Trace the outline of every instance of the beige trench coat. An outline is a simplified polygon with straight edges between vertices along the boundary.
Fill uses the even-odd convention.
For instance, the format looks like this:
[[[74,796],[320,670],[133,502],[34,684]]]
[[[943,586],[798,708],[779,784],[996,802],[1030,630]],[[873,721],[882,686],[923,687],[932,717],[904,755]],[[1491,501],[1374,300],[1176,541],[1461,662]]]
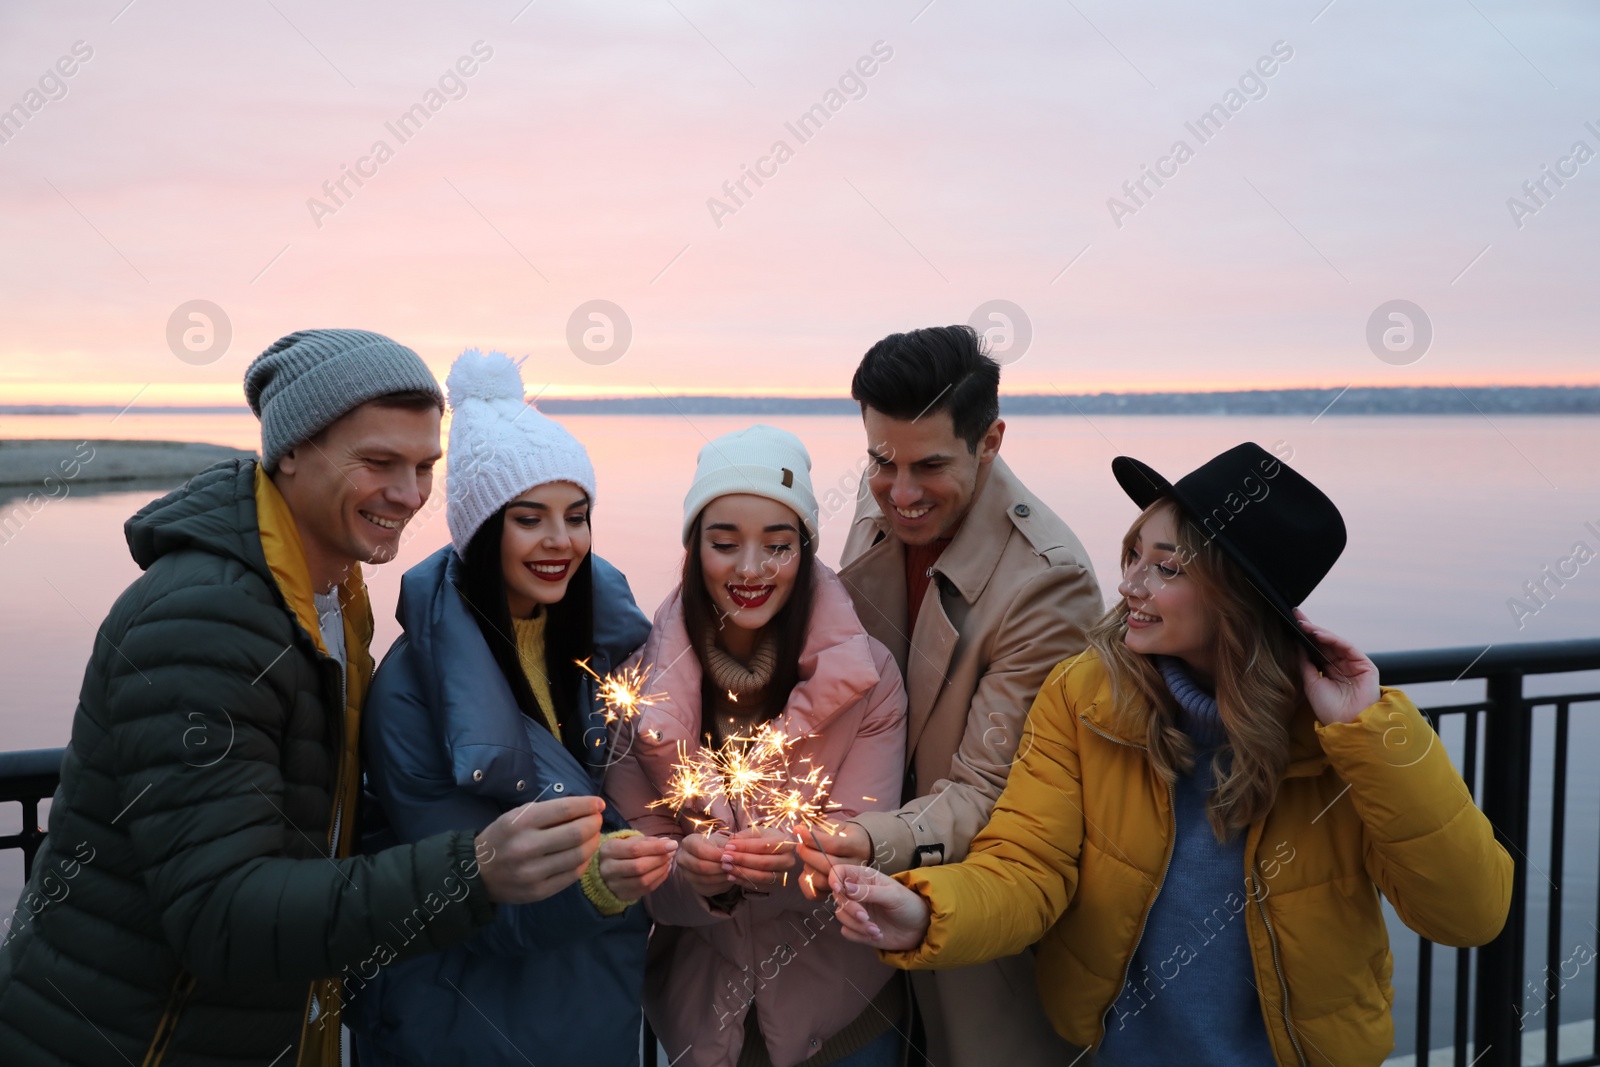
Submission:
[[[895,812],[863,812],[855,820],[872,838],[875,864],[888,873],[961,860],[989,817],[1025,735],[1026,714],[1052,667],[1086,647],[1086,631],[1104,612],[1104,603],[1087,554],[1073,532],[997,458],[966,519],[937,563],[913,633],[905,634],[908,616],[904,549],[869,493],[859,501],[839,572],[866,630],[892,652],[904,675],[908,697],[907,802]],[[930,1059],[941,1067],[985,1067],[993,1063],[1063,1067],[1075,1052],[1055,1035],[1039,1006],[1030,951],[978,966],[913,974],[913,985],[928,1031]]]

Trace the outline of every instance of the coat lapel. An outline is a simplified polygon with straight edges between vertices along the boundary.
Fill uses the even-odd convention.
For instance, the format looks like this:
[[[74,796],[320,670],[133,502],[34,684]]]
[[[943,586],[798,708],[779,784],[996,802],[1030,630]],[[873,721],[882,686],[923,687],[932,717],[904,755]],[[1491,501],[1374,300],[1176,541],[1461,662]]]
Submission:
[[[928,595],[919,611],[908,667],[905,673],[908,701],[908,729],[906,755],[908,766],[923,730],[944,687],[948,670],[960,636],[945,611],[938,581],[929,585]]]
[[[904,676],[907,672],[907,662],[911,641],[904,628],[908,613],[904,548],[895,537],[882,536],[859,556],[841,569],[838,576],[849,592],[862,625],[866,632],[885,646],[894,657]]]

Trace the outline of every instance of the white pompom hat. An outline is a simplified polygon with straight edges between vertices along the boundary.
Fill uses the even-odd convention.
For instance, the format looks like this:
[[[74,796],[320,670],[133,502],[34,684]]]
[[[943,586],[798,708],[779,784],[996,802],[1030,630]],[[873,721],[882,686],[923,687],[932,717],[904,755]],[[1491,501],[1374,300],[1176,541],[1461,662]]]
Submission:
[[[762,424],[758,424],[724,435],[707,443],[699,452],[695,476],[685,500],[682,539],[687,548],[695,520],[710,501],[725,495],[748,494],[765,497],[790,507],[802,521],[814,547],[818,544],[818,508],[810,478],[811,459],[803,443],[793,433]]]
[[[456,553],[464,557],[467,546],[483,523],[505,505],[534,486],[560,481],[574,483],[595,500],[595,473],[586,449],[570,432],[526,402],[519,364],[500,352],[483,353],[469,348],[456,359],[446,381],[452,417],[450,432],[446,494],[448,523]]]

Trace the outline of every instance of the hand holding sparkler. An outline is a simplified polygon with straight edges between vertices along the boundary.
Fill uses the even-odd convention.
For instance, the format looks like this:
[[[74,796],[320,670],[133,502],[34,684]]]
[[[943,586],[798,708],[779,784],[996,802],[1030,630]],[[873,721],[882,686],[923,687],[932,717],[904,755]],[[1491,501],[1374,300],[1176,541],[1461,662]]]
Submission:
[[[720,861],[729,836],[725,832],[689,834],[683,839],[677,857],[677,866],[692,889],[700,896],[715,897],[727,892],[730,887],[730,880]]]
[[[861,826],[847,822],[836,826],[815,828],[801,836],[798,846],[799,855],[806,868],[801,880],[802,892],[810,899],[817,899],[824,895],[823,888],[829,884],[829,875],[837,864],[864,865],[872,860],[872,847],[870,837]]]
[[[758,891],[770,891],[787,883],[788,874],[796,864],[795,842],[785,830],[770,827],[741,830],[729,839],[721,857],[721,866],[729,882]]]
[[[928,901],[918,893],[871,867],[852,865],[838,865],[829,876],[842,933],[845,939],[887,951],[912,951],[925,941],[931,922],[931,910]]]
[[[518,904],[546,899],[579,879],[599,845],[604,803],[599,797],[577,796],[531,802],[506,812],[476,834],[475,845],[479,876],[492,902]]]
[[[670,873],[673,855],[679,848],[678,842],[671,838],[644,836],[623,836],[603,839],[599,847],[599,873],[608,890],[622,901],[637,901],[660,886]]]

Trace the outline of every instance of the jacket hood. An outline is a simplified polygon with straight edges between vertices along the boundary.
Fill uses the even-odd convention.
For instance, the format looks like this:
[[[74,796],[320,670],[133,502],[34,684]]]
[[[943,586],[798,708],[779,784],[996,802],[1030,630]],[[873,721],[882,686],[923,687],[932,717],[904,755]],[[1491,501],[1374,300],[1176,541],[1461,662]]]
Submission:
[[[270,579],[271,573],[260,543],[254,485],[256,459],[230,459],[209,467],[172,492],[148,504],[125,522],[123,531],[133,558],[143,571],[167,554],[193,549],[236,560]]]
[[[414,663],[428,701],[439,709],[440,723],[458,787],[474,792],[493,792],[506,782],[536,779],[535,764],[565,766],[569,774],[577,769],[577,760],[547,731],[533,731],[539,742],[537,757],[530,747],[529,735],[514,697],[469,608],[456,588],[463,564],[451,545],[446,545],[404,574],[396,615],[415,654]],[[648,637],[649,625],[636,605],[622,572],[593,554],[595,649],[589,665],[602,677],[623,662]],[[590,712],[590,731],[604,737],[603,719],[598,712]],[[596,750],[596,759],[605,759],[603,746]]]

